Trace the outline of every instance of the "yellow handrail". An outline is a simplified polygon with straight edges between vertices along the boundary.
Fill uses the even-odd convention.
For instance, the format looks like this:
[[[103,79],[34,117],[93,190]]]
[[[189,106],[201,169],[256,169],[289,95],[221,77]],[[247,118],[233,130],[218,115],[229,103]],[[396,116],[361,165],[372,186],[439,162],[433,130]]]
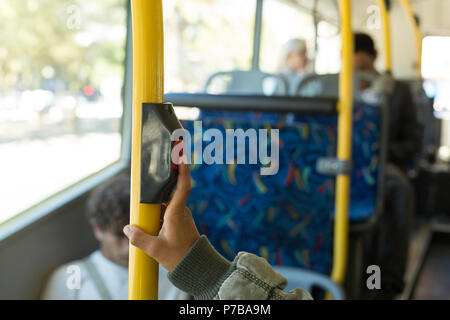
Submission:
[[[385,70],[387,72],[392,72],[392,58],[391,39],[390,30],[389,11],[386,5],[386,0],[377,0],[381,13],[382,27],[384,47]]]
[[[352,30],[351,15],[351,0],[340,0],[341,35],[342,37],[342,70],[340,74],[340,81],[338,111],[338,144],[337,156],[339,160],[347,161],[351,161],[352,140],[353,122],[352,124],[353,112],[353,69],[354,39]],[[350,176],[346,174],[337,175],[336,186],[336,196],[335,203],[336,211],[334,231],[334,252],[332,276],[332,280],[340,284],[344,282],[347,264],[348,248],[348,216],[350,197]]]
[[[142,103],[162,103],[164,95],[163,81],[164,77],[164,60],[162,0],[131,0],[132,10],[133,38],[133,109],[131,175],[131,206],[130,223],[139,227],[150,234],[155,235],[159,234],[161,205],[147,204],[140,203],[140,174]],[[129,264],[129,286],[128,295],[131,300],[156,300],[158,296],[158,263],[149,257],[140,249],[130,245]]]
[[[411,24],[414,30],[415,38],[416,38],[417,56],[417,71],[419,78],[422,78],[422,44],[423,36],[420,30],[420,28],[416,20],[416,18],[413,9],[409,0],[400,0],[400,2],[402,6],[407,14]]]

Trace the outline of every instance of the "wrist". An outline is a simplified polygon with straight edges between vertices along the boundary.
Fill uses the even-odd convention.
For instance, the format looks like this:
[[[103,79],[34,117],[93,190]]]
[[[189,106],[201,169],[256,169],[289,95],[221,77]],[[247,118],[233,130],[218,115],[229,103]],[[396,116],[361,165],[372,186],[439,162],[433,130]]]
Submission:
[[[233,265],[216,251],[205,236],[201,236],[194,244],[173,270],[168,275],[169,280],[179,289],[192,295],[198,299],[213,299],[217,294],[222,284],[225,280],[233,271]]]

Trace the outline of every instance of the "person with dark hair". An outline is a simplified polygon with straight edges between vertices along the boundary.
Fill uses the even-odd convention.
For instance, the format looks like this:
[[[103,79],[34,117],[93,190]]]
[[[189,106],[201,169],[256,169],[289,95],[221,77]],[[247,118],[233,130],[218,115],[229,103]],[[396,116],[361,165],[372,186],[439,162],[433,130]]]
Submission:
[[[374,63],[377,58],[378,54],[373,40],[369,35],[362,33],[356,33],[355,35],[354,52],[355,50],[354,57],[354,66],[356,71],[362,71],[372,73],[377,73]]]
[[[404,289],[404,276],[407,262],[410,232],[414,207],[412,184],[406,175],[408,164],[421,149],[421,140],[417,112],[417,106],[414,104],[412,94],[408,85],[399,81],[395,81],[389,76],[379,76],[379,83],[372,86],[384,87],[383,92],[389,92],[388,123],[388,144],[387,165],[385,171],[385,186],[384,191],[385,199],[385,206],[381,224],[381,231],[384,242],[381,265],[382,275],[382,288],[378,297],[385,299],[393,298]],[[373,40],[369,35],[362,33],[355,33],[354,67],[355,71],[378,74],[375,64],[378,54]],[[369,89],[363,85],[358,88],[364,90]]]
[[[120,175],[108,183],[94,190],[87,203],[87,217],[92,227],[94,234],[100,245],[100,249],[103,256],[113,262],[121,266],[127,267],[128,263],[128,244],[127,239],[121,236],[120,232],[121,228],[129,222],[130,202],[130,179],[128,175]]]
[[[412,94],[408,85],[399,81],[388,81],[386,77],[382,79],[386,80],[384,85],[391,86],[390,90],[392,93],[390,98],[389,119],[389,145],[388,160],[404,172],[406,172],[408,164],[421,149],[420,127],[418,122],[417,113],[417,107],[414,103]],[[378,74],[375,66],[375,62],[378,56],[373,39],[369,35],[362,33],[355,33],[355,42],[354,65],[355,71],[359,71],[374,74]]]
[[[87,201],[87,216],[100,248],[84,259],[68,263],[57,269],[52,275],[44,291],[42,298],[51,300],[55,299],[62,300],[118,300],[127,299],[128,291],[128,275],[129,241],[122,231],[123,227],[129,223],[130,201],[130,177],[125,173],[112,179],[108,182],[94,190]],[[159,292],[161,299],[184,299],[189,297],[171,285],[166,276],[167,272],[164,268],[160,268]],[[79,279],[74,278],[78,273]]]

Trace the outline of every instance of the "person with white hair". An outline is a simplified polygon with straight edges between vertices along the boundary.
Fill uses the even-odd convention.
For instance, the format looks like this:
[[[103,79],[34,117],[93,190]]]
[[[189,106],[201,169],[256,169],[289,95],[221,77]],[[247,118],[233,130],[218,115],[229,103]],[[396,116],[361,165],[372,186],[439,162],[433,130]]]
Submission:
[[[298,86],[302,79],[311,72],[310,69],[310,60],[308,56],[308,50],[306,41],[302,39],[291,39],[282,46],[282,47],[278,69],[278,72],[284,76],[288,80],[289,86],[289,93],[292,95],[296,95]]]
[[[298,75],[302,76],[309,72],[309,62],[307,44],[305,40],[301,39],[291,39],[283,45],[279,67],[279,72],[284,73],[289,73]]]

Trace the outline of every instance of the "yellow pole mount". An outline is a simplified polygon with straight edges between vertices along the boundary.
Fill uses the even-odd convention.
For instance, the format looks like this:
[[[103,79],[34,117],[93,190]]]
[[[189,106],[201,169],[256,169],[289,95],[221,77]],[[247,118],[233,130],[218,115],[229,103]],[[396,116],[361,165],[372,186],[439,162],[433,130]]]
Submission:
[[[158,235],[160,228],[160,218],[161,204],[155,204],[141,203],[140,185],[141,151],[142,103],[163,103],[164,91],[163,85],[164,79],[164,50],[162,0],[131,0],[132,12],[133,44],[133,114],[132,137],[131,182],[131,206],[130,223],[139,227],[149,234]],[[158,263],[149,257],[140,249],[130,245],[129,264],[129,299],[136,300],[156,300],[158,296]]]
[[[352,158],[351,152],[352,148],[353,114],[353,70],[354,38],[352,30],[351,9],[351,0],[340,0],[341,38],[342,36],[342,70],[340,76],[340,82],[338,112],[338,147],[337,156],[340,161],[350,162]],[[333,261],[332,280],[342,285],[345,279],[348,251],[348,217],[350,197],[350,174],[339,174],[336,180],[336,194],[335,205],[336,209],[334,231],[334,254]]]

